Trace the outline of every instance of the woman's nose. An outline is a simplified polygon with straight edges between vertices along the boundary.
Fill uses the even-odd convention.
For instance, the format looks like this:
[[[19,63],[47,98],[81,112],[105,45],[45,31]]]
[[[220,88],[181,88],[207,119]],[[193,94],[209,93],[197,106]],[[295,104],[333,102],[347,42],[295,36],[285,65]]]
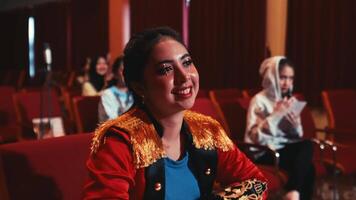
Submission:
[[[176,68],[175,72],[175,76],[174,78],[175,84],[180,84],[188,81],[189,79],[189,74],[184,68],[179,66],[179,67]]]

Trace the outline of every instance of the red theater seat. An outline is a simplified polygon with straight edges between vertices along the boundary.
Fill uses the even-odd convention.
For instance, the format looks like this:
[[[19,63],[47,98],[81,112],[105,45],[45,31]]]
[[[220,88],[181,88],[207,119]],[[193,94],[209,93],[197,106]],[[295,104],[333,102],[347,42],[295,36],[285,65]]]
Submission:
[[[226,123],[226,121],[221,111],[217,105],[216,106],[209,97],[197,97],[193,106],[191,109],[191,110],[211,117],[215,119],[220,122],[220,123],[224,128],[225,130],[229,135],[230,131]]]
[[[11,86],[0,86],[0,93],[2,96],[0,99],[0,144],[3,143],[16,141],[19,137],[20,133],[20,129],[19,125],[16,120],[16,113],[15,108],[12,97],[15,92],[15,89]]]
[[[335,89],[333,90],[326,90],[322,91],[322,98],[325,109],[327,113],[328,121],[328,129],[329,137],[334,143],[338,147],[336,153],[336,159],[342,171],[347,174],[352,174],[356,172],[356,162],[353,157],[356,153],[356,119],[355,115],[356,111],[356,90],[352,89]],[[330,154],[329,157],[333,157]]]
[[[5,176],[0,176],[0,198],[4,200],[43,199],[60,200],[75,200],[80,199],[83,185],[87,176],[87,172],[85,164],[90,152],[90,141],[93,134],[80,134],[42,140],[19,142],[0,146],[0,175],[3,174]]]
[[[77,131],[78,132],[90,132],[94,131],[98,124],[98,105],[100,100],[100,96],[77,96],[72,99],[73,101],[73,107],[75,120]]]

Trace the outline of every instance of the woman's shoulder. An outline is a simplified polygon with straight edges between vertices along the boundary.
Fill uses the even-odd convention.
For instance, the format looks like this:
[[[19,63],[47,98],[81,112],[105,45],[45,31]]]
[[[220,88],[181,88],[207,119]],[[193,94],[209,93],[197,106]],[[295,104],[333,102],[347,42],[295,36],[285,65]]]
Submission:
[[[255,106],[264,106],[266,104],[270,104],[271,102],[271,101],[268,97],[268,95],[267,95],[265,90],[263,90],[261,91],[251,98],[250,105]]]
[[[134,107],[127,112],[121,115],[117,118],[103,123],[96,129],[95,134],[92,145],[92,152],[96,152],[105,142],[105,138],[109,135],[116,135],[125,138],[125,140],[131,147],[133,151],[134,164],[136,168],[140,168],[148,166],[157,160],[165,156],[165,154],[160,141],[159,135],[157,134],[153,125],[150,121],[145,113],[140,109]]]
[[[111,87],[110,87],[108,88],[107,88],[102,91],[102,96],[101,94],[102,99],[105,98],[115,98],[115,96],[113,92]]]
[[[225,131],[219,122],[211,117],[198,113],[191,111],[185,111],[184,119],[188,125],[191,133],[193,137],[193,142],[195,147],[199,149],[199,148],[208,149],[215,149],[217,148],[223,151],[227,151],[233,149],[233,143],[227,135]]]

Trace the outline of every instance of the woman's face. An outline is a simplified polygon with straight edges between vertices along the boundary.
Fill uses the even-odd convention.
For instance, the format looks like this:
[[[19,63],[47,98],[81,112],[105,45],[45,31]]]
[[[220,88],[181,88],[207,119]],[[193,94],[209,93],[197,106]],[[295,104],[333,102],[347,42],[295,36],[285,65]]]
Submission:
[[[294,76],[294,70],[291,66],[287,65],[282,68],[282,69],[279,73],[280,84],[280,88],[282,93],[283,94],[287,93],[289,89],[293,86]]]
[[[186,48],[178,42],[169,38],[162,38],[153,48],[144,71],[143,83],[142,90],[144,98],[144,102],[154,114],[164,116],[188,109],[192,107],[199,89],[199,76],[197,70],[194,65],[191,57]]]
[[[108,69],[108,65],[105,59],[106,58],[101,57],[97,60],[96,69],[97,73],[100,75],[105,75],[107,73]]]

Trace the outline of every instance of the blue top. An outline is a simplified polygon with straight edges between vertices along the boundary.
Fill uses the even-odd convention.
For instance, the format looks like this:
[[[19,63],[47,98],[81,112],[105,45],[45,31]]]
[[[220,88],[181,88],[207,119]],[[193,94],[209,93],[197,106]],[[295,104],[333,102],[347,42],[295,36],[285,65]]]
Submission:
[[[200,198],[200,192],[197,180],[191,171],[188,167],[189,154],[186,152],[182,160],[175,161],[169,158],[164,158],[165,170],[165,183],[166,187],[165,194],[165,200],[195,200]]]

